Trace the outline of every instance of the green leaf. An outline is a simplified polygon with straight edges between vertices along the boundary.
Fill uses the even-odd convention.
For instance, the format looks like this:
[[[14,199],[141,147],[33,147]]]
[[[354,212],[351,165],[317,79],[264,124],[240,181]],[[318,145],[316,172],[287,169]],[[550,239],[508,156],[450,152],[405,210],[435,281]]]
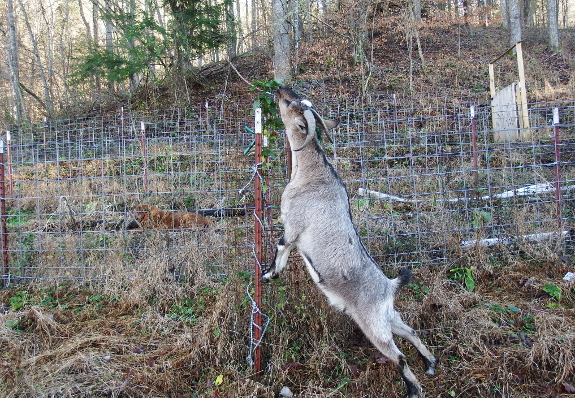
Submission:
[[[472,272],[471,268],[463,267],[460,267],[449,270],[449,277],[454,280],[458,281],[463,282],[465,286],[468,291],[473,291],[475,287],[475,283]]]
[[[557,286],[551,283],[546,283],[543,289],[543,291],[547,293],[558,301],[560,301],[562,297],[562,293],[560,288]]]

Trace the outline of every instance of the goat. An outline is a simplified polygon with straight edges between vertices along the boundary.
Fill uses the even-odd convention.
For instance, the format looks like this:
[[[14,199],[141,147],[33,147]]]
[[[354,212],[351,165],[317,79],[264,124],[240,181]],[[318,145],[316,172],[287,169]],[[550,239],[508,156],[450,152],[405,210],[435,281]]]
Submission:
[[[211,221],[197,213],[187,212],[176,212],[164,211],[155,206],[140,204],[134,207],[134,210],[136,219],[142,228],[161,229],[174,229],[200,227],[207,227],[211,225]]]
[[[303,259],[307,269],[314,282],[325,295],[332,306],[350,315],[377,349],[395,364],[406,385],[408,398],[420,397],[421,385],[404,360],[404,356],[394,343],[393,333],[409,341],[416,347],[426,366],[428,375],[434,375],[436,359],[417,336],[415,331],[403,322],[393,303],[397,290],[410,281],[411,273],[409,269],[402,269],[396,279],[388,279],[366,250],[352,222],[348,195],[345,185],[326,157],[317,139],[316,124],[327,134],[328,128],[333,128],[337,123],[322,119],[309,101],[301,99],[292,89],[282,86],[277,93],[280,113],[292,151],[292,176],[281,197],[281,217],[284,224],[284,234],[277,244],[275,258],[268,268],[263,270],[261,280],[265,282],[277,277],[286,264],[291,250],[296,249]]]

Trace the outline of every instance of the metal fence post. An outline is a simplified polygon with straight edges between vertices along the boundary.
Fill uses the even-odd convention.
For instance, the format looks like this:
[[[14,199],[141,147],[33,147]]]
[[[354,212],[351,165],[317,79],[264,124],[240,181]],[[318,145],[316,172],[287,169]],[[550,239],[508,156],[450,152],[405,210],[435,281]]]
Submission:
[[[13,193],[13,171],[12,167],[11,146],[11,135],[10,131],[6,131],[6,149],[7,161],[8,183],[8,192],[11,197]]]
[[[254,275],[255,293],[254,298],[257,309],[261,308],[261,267],[263,247],[262,242],[263,201],[261,173],[262,169],[261,165],[262,161],[262,132],[261,109],[257,108],[255,111],[255,162],[257,169],[257,174],[255,180],[255,217],[254,221],[255,245],[255,260]],[[260,342],[262,335],[262,320],[261,311],[256,311],[254,319],[253,332],[255,341]],[[256,376],[259,376],[261,369],[261,349],[258,343],[255,349],[254,354],[254,369]]]
[[[478,171],[478,165],[477,142],[476,122],[475,115],[475,106],[470,107],[471,128],[472,136],[471,134],[472,142],[473,159],[474,171],[474,176],[475,188],[477,189],[479,184]]]
[[[149,193],[148,185],[147,164],[147,150],[145,132],[145,124],[142,120],[141,125],[141,143],[142,153],[143,163],[142,161],[143,173],[144,193],[147,194]]]
[[[6,220],[5,185],[5,175],[4,152],[4,141],[0,138],[0,219],[2,239],[2,254],[5,277],[3,280],[3,286],[7,287],[10,279],[9,276],[8,251],[7,239],[8,237],[7,233]]]
[[[555,184],[556,206],[558,226],[560,231],[562,226],[562,203],[561,185],[560,150],[559,123],[559,108],[553,108],[553,122],[554,136],[555,158]]]

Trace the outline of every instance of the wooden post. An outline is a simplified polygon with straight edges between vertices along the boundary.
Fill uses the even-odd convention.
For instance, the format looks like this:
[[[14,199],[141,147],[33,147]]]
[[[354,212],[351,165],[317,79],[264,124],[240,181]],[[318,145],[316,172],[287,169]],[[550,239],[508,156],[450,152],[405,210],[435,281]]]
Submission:
[[[527,102],[527,96],[525,76],[523,59],[522,46],[522,42],[516,43],[517,56],[517,60],[519,79],[519,93],[520,103],[518,108],[520,125],[520,133],[519,138],[524,141],[533,139],[531,134]]]
[[[490,87],[491,100],[492,99],[493,99],[495,95],[495,84],[494,67],[494,63],[490,63],[489,66]]]
[[[514,116],[507,116],[503,113],[501,114],[504,120],[512,121],[515,127],[507,126],[504,128],[507,132],[502,137],[494,134],[495,141],[512,141],[521,140],[526,141],[532,139],[532,133],[530,127],[528,109],[526,85],[524,69],[522,48],[521,41],[517,43],[499,56],[489,64],[490,90],[491,94],[492,106],[491,104],[493,118],[494,130],[498,130],[496,126],[498,124],[497,113],[501,113],[499,109],[506,109],[513,108],[512,112],[508,112]],[[516,50],[519,83],[518,88],[513,88],[516,90],[516,96],[513,103],[500,103],[501,100],[505,99],[506,95],[497,99],[497,104],[495,104],[496,95],[502,92],[496,92],[495,83],[494,64],[514,49]],[[512,89],[513,82],[512,85],[507,86],[504,90]],[[517,134],[512,133],[518,126]],[[509,122],[503,121],[504,125]],[[517,127],[517,119],[519,123]]]

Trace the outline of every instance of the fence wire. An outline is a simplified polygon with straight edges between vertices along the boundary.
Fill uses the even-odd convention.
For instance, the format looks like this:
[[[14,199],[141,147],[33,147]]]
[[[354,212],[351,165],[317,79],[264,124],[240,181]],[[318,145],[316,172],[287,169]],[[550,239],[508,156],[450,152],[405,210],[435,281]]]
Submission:
[[[178,280],[193,276],[200,269],[216,278],[253,267],[253,187],[243,189],[252,176],[253,155],[246,152],[255,137],[245,126],[253,126],[252,105],[216,100],[195,107],[143,113],[125,113],[74,120],[53,121],[11,131],[6,179],[7,230],[8,262],[1,273],[4,280],[133,278],[147,266],[164,268],[166,277]],[[529,141],[495,143],[491,109],[476,100],[427,97],[415,102],[395,96],[378,96],[365,99],[340,99],[316,104],[326,117],[337,119],[340,123],[333,133],[335,145],[326,144],[326,152],[349,189],[353,220],[369,251],[382,266],[437,264],[451,262],[478,251],[492,255],[548,250],[557,254],[573,253],[572,229],[575,209],[575,101],[561,101],[529,104]],[[265,168],[266,208],[265,254],[269,257],[281,228],[277,219],[280,198],[287,176],[282,132],[273,143],[275,156]],[[210,226],[181,228],[166,224],[142,229],[134,209],[139,204],[152,205],[170,213],[198,211],[210,220]],[[557,142],[554,135],[553,108],[560,109]],[[469,106],[475,104],[475,147]]]

